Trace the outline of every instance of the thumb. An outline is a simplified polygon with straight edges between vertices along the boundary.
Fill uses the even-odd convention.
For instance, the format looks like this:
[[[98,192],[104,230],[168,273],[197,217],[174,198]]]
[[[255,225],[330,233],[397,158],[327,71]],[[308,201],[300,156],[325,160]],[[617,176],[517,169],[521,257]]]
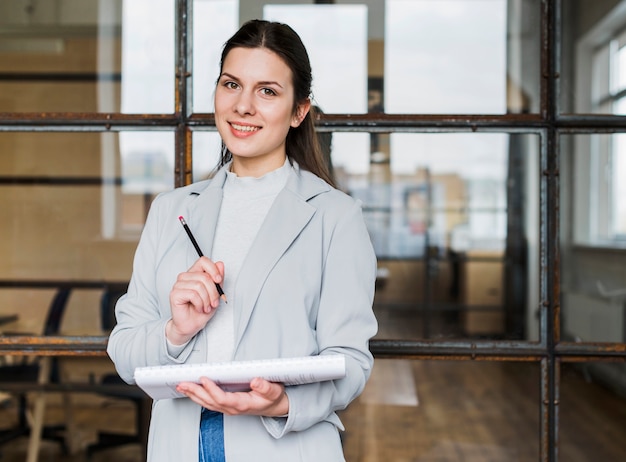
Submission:
[[[250,384],[250,388],[254,391],[260,394],[264,395],[268,395],[271,390],[271,383],[268,381],[257,377],[252,380]]]

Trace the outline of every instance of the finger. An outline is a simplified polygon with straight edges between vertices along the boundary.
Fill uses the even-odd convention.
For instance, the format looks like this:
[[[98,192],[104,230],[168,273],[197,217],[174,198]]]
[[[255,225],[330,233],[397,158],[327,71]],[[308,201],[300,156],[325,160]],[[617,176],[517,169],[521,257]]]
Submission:
[[[177,281],[172,289],[189,290],[195,290],[202,299],[202,309],[206,312],[211,311],[211,308],[216,308],[219,304],[219,294],[211,276],[205,272],[188,272],[179,274]],[[197,299],[194,299],[194,305],[198,306]]]
[[[188,287],[183,287],[179,286],[174,287],[170,295],[170,300],[173,306],[186,308],[190,307],[200,313],[209,314],[214,308],[211,302],[211,299],[207,289],[201,286],[195,285]]]
[[[266,396],[270,396],[272,389],[272,383],[268,381],[261,378],[255,378],[251,381],[250,386],[251,390],[261,395]]]
[[[206,257],[202,257],[196,261],[190,270],[190,273],[198,275],[199,274],[203,274],[207,276],[207,288],[210,298],[210,303],[212,307],[216,308],[219,306],[221,298],[222,299],[226,300],[225,296],[223,296],[219,284],[221,284],[224,278],[224,266],[223,262],[219,262],[215,263]]]
[[[203,256],[196,261],[192,267],[196,271],[202,271],[206,273],[210,276],[212,281],[216,283],[221,283],[223,279],[224,267],[223,262],[216,263],[211,260],[207,257]]]
[[[216,410],[213,405],[213,402],[209,393],[205,390],[203,386],[195,383],[187,382],[182,382],[176,386],[176,390],[189,398],[193,401],[202,406],[214,410]]]
[[[206,377],[200,377],[200,383],[205,391],[210,395],[212,400],[216,402],[224,401],[227,397],[228,393],[226,392],[218,385],[213,381]]]

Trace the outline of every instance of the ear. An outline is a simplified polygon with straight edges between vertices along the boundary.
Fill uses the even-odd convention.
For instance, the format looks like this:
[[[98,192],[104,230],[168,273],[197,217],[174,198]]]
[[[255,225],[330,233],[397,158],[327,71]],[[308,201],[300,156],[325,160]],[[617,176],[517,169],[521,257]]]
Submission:
[[[300,103],[299,103],[292,118],[291,127],[295,128],[299,126],[302,122],[308,113],[311,106],[311,102],[309,98],[307,98]]]

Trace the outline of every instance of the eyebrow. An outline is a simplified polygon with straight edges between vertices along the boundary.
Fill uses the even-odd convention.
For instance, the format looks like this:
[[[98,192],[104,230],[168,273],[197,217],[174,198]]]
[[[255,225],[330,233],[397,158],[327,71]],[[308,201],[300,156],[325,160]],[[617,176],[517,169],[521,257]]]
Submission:
[[[282,90],[283,86],[281,84],[276,81],[261,81],[256,83],[258,84],[256,85],[275,85],[281,88]],[[224,77],[239,81],[240,79],[237,77],[233,75],[226,72],[223,72],[220,77],[220,79]]]

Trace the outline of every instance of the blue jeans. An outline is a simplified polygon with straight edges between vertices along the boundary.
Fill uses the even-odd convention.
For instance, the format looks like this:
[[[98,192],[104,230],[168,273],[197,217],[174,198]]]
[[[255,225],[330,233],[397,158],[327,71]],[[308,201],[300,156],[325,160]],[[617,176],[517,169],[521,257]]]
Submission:
[[[223,420],[223,414],[203,408],[201,415],[199,446],[199,462],[225,462],[224,445]]]

